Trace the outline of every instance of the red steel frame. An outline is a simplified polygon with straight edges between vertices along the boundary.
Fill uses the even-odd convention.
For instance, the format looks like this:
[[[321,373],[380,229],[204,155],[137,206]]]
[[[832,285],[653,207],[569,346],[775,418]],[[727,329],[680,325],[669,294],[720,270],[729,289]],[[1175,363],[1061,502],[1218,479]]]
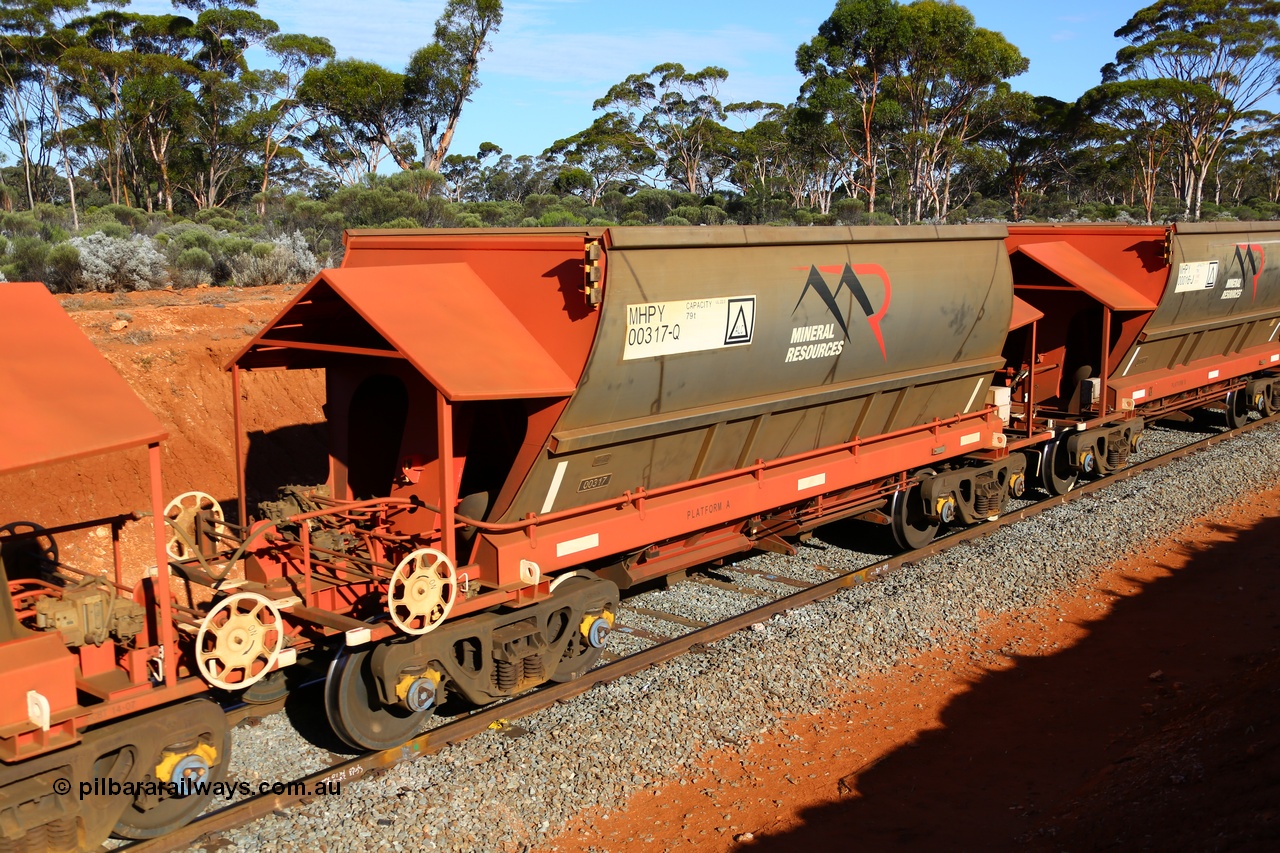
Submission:
[[[44,531],[48,534],[93,527],[108,523],[112,524],[115,589],[132,595],[140,603],[154,605],[157,611],[154,636],[148,627],[144,628],[141,648],[126,651],[124,664],[129,685],[110,690],[99,704],[52,710],[49,731],[36,727],[11,726],[0,732],[0,759],[11,762],[29,758],[77,743],[81,730],[206,692],[208,687],[198,676],[182,676],[178,670],[179,652],[169,583],[171,578],[165,531],[160,443],[148,444],[148,458],[152,520],[157,566],[156,575],[131,589],[123,585],[118,533],[123,517],[70,524]],[[42,633],[0,645],[5,654],[22,654],[27,666],[47,669],[50,682],[56,681],[65,661],[74,660],[82,673],[87,667],[99,673],[114,669],[115,643],[109,642],[100,647],[86,646],[74,651],[67,650],[59,640],[55,649],[40,639],[56,635]],[[148,672],[148,660],[161,658],[160,682],[153,684]],[[7,691],[2,701],[26,703],[26,697],[15,690]],[[11,591],[24,582],[10,581]]]
[[[434,546],[457,561],[456,529],[461,525],[474,526],[487,535],[488,544],[481,546],[481,561],[488,565],[489,590],[457,602],[450,615],[454,618],[501,604],[520,605],[542,600],[550,594],[550,575],[605,557],[621,556],[659,543],[700,535],[701,542],[673,547],[677,555],[687,549],[702,562],[749,548],[749,539],[727,535],[716,540],[715,531],[738,530],[748,519],[814,503],[820,514],[881,495],[886,478],[902,478],[904,472],[976,452],[1006,454],[1002,425],[993,407],[869,438],[855,437],[848,442],[657,489],[628,492],[621,497],[503,524],[456,516],[452,438],[452,403],[437,389],[437,437],[442,507],[425,507],[440,514],[441,529],[415,538],[412,547]],[[382,640],[397,634],[394,626],[384,623],[364,625],[345,616],[356,598],[382,586],[391,573],[388,563],[362,580],[317,589],[313,583],[313,548],[306,521],[356,510],[380,510],[383,514],[413,504],[403,497],[334,502],[334,507],[291,516],[286,522],[299,524],[301,535],[296,572],[301,575],[301,589],[284,588],[267,592],[284,603],[283,611],[330,634],[345,631],[351,644]],[[696,508],[723,505],[723,521],[692,522],[688,514]],[[232,366],[236,438],[242,432],[239,366]],[[537,562],[541,581],[531,586],[517,580],[522,561]],[[477,563],[459,566],[459,576],[480,581]],[[248,539],[269,535],[276,522],[256,524]],[[237,441],[237,475],[242,485],[247,472]],[[678,569],[668,551],[661,574]],[[283,577],[294,560],[273,561]],[[370,557],[382,561],[382,547],[375,540]],[[824,508],[824,496],[840,497]]]

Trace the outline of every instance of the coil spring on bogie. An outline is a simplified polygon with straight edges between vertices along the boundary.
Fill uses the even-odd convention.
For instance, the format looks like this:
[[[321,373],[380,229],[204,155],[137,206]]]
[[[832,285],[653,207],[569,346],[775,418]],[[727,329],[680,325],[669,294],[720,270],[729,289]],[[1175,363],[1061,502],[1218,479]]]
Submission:
[[[996,512],[999,507],[999,496],[987,490],[981,490],[975,497],[974,505],[975,509],[975,514],[981,517],[986,517]]]
[[[523,659],[523,674],[525,679],[539,681],[543,680],[543,659],[541,654],[533,654]]]
[[[506,660],[495,660],[495,674],[496,684],[498,688],[505,691],[515,689],[518,683],[518,677],[515,665],[512,661]]]
[[[77,818],[69,816],[50,822],[47,826],[47,847],[53,853],[71,853],[79,848]]]
[[[1109,467],[1115,467],[1122,464],[1127,461],[1130,455],[1130,449],[1128,443],[1123,441],[1109,443],[1108,446],[1106,459]]]

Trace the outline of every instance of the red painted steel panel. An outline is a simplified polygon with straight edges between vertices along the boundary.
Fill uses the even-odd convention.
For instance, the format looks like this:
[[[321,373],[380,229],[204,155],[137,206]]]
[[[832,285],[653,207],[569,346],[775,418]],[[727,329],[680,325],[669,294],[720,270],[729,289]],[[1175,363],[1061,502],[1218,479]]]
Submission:
[[[1024,243],[1015,250],[1024,254],[1113,310],[1128,311],[1154,311],[1157,305],[1123,280],[1079,251],[1068,242],[1044,242],[1040,243]]]
[[[1024,327],[1043,318],[1044,313],[1016,295],[1013,300],[1013,310],[1009,326],[1010,331]]]
[[[466,263],[332,269],[324,271],[292,304],[297,304],[321,283],[328,285],[354,312],[452,401],[569,396],[577,386],[530,332]],[[252,355],[262,339],[276,340],[275,328],[289,316],[287,308],[246,347],[233,363]]]
[[[44,285],[37,283],[4,283],[0,285],[0,396],[4,413],[0,420],[0,473],[158,442],[167,437],[162,425],[63,310]]]

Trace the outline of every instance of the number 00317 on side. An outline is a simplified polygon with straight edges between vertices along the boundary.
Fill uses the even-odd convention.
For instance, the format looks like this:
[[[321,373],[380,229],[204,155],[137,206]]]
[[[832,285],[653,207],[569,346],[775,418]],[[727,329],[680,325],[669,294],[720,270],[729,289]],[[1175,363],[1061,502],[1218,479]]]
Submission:
[[[664,302],[627,304],[627,324],[623,358],[629,360],[749,345],[753,340],[756,296],[740,296]]]

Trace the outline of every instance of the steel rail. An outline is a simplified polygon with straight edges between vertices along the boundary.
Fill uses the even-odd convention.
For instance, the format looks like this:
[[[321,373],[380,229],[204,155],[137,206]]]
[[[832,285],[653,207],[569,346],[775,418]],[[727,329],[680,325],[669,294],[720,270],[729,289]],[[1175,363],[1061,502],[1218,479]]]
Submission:
[[[784,596],[720,622],[693,629],[687,633],[592,669],[575,681],[542,686],[532,692],[478,710],[462,718],[440,725],[397,747],[356,757],[294,781],[303,783],[309,793],[321,782],[352,782],[368,774],[441,751],[446,747],[481,733],[505,720],[523,717],[569,699],[598,685],[635,673],[721,639],[774,616],[831,597],[842,590],[879,579],[957,545],[982,538],[1045,511],[1105,489],[1109,485],[1146,472],[1280,420],[1279,413],[1197,441],[1078,486],[1061,496],[1052,496],[993,520],[959,530],[921,548],[882,560]],[[277,811],[314,799],[308,793],[262,794],[219,809],[165,835],[115,848],[133,853],[159,853],[189,846],[205,835],[238,827]]]

